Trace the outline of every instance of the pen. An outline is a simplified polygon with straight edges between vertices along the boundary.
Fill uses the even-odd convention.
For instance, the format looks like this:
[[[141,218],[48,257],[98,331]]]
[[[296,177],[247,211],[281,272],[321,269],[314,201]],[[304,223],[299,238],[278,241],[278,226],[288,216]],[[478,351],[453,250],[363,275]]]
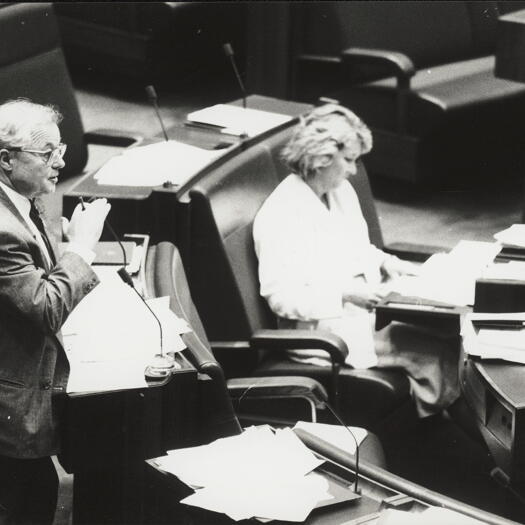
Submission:
[[[85,204],[82,196],[80,196],[79,199],[81,205],[81,209],[84,211],[86,208],[85,209]]]

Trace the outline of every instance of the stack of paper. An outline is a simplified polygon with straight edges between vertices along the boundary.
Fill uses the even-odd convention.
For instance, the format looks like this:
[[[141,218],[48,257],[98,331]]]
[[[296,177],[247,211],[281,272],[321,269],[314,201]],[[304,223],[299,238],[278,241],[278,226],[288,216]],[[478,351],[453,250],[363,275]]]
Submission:
[[[525,224],[513,224],[508,228],[498,233],[494,234],[494,238],[498,241],[504,246],[520,248],[525,248]]]
[[[312,471],[322,463],[299,439],[290,429],[279,429],[274,432],[267,426],[249,428],[240,435],[217,440],[207,445],[170,451],[167,456],[155,460],[160,468],[174,474],[182,481],[196,489],[195,493],[182,500],[183,503],[226,514],[235,520],[258,518],[291,521],[304,521],[319,501],[330,499],[327,480]]]
[[[224,150],[208,150],[183,143],[173,140],[127,149],[120,155],[112,158],[96,173],[95,178],[99,184],[120,186],[149,187],[157,186],[167,183],[178,186],[183,184],[205,167],[224,154]]]
[[[525,364],[525,326],[520,327],[521,322],[525,322],[525,312],[517,313],[472,313],[467,315],[462,327],[461,333],[465,352],[486,359],[501,359],[507,361]],[[486,328],[474,326],[477,321],[486,323]],[[496,325],[498,321],[502,321],[501,328],[490,328],[491,324]],[[505,322],[514,322],[515,326],[509,323],[505,329]]]
[[[405,296],[417,297],[458,306],[474,305],[475,283],[500,250],[500,246],[496,243],[492,243],[472,241],[460,241],[456,247],[446,254],[436,254],[431,257],[421,266],[419,275],[415,277],[402,277],[388,285],[388,291],[399,293]]]
[[[274,128],[293,119],[290,116],[271,112],[223,104],[219,104],[187,114],[187,121],[190,123],[195,123],[219,128],[221,132],[238,136],[245,135],[252,137]]]
[[[67,392],[84,392],[103,391],[146,386],[144,375],[145,368],[160,351],[160,333],[158,323],[134,291],[119,278],[116,266],[93,266],[94,270],[102,282],[77,305],[62,328],[64,344],[71,369],[67,388]],[[148,300],[149,305],[158,317],[162,325],[164,352],[177,352],[186,348],[179,334],[189,330],[187,324],[176,317],[169,307],[169,297]]]
[[[525,261],[510,261],[508,262],[491,264],[483,273],[482,276],[484,279],[525,281]]]

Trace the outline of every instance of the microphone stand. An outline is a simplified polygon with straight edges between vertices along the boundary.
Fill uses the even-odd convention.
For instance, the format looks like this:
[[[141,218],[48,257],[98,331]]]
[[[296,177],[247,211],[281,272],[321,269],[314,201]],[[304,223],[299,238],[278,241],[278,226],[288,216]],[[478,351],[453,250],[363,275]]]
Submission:
[[[105,224],[112,236],[119,245],[122,252],[124,266],[117,271],[117,273],[124,283],[130,286],[153,316],[158,324],[159,328],[160,342],[160,353],[155,355],[152,363],[146,367],[145,374],[148,377],[154,379],[161,379],[169,376],[175,366],[175,362],[172,356],[164,354],[163,347],[163,334],[162,325],[159,319],[142,295],[137,290],[131,276],[127,271],[127,259],[124,247],[120,239],[106,218]],[[82,197],[78,197],[83,211],[85,209],[85,205]]]
[[[234,53],[233,49],[230,43],[223,44],[223,48],[225,55],[229,58],[242,94],[242,100],[243,108],[247,108],[247,93],[235,60]]]
[[[149,100],[152,104],[156,113],[156,115],[161,127],[165,141],[169,141],[168,135],[161,116],[158,104],[158,99],[156,91],[153,85],[148,85],[145,89]]]
[[[328,402],[324,401],[324,405],[340,424],[348,431],[352,438],[354,442],[356,447],[355,456],[355,480],[353,490],[355,494],[361,495],[361,490],[359,486],[359,444],[354,434],[342,419],[330,405]]]

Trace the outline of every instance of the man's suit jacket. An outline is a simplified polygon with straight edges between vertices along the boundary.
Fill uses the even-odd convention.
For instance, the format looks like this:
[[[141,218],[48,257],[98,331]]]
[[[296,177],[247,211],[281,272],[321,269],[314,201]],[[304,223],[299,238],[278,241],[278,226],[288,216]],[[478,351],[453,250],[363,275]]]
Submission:
[[[63,253],[53,268],[49,267],[38,243],[24,220],[4,191],[0,187],[0,455],[21,458],[32,458],[52,455],[59,451],[59,415],[52,405],[53,395],[65,391],[69,370],[69,365],[59,337],[60,328],[72,310],[98,283],[97,277],[89,265],[77,254],[70,252]]]

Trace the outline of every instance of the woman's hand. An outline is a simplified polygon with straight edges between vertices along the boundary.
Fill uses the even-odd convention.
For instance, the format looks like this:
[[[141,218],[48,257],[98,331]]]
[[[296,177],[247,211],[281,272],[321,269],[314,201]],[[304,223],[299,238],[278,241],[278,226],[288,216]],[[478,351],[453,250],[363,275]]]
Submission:
[[[394,279],[394,278],[406,275],[419,275],[419,266],[411,262],[402,260],[395,256],[391,256],[386,259],[383,263],[381,269],[386,279]]]
[[[349,302],[357,306],[365,309],[369,311],[373,310],[377,304],[383,297],[377,290],[364,281],[357,281],[352,285],[351,289],[343,293],[343,302]]]

